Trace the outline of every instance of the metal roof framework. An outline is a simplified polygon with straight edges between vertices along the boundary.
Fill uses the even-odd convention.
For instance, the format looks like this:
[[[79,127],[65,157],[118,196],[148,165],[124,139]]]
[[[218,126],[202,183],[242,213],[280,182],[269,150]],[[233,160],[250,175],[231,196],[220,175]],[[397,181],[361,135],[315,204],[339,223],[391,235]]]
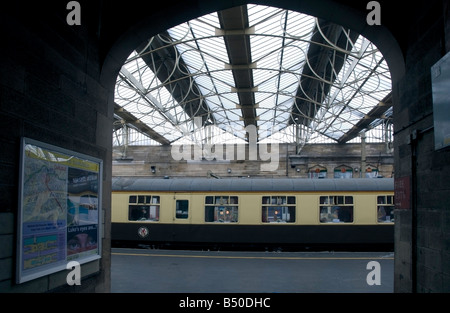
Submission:
[[[116,131],[126,124],[162,144],[216,142],[231,140],[242,142],[248,141],[246,127],[252,125],[256,126],[258,141],[280,140],[286,142],[296,141],[292,135],[296,129],[302,143],[312,142],[319,137],[329,138],[338,143],[344,143],[356,137],[361,131],[382,123],[392,115],[391,82],[389,69],[381,53],[371,42],[353,31],[323,20],[305,14],[277,8],[255,5],[246,5],[210,14],[179,25],[149,39],[133,52],[122,67],[116,83],[115,105]]]

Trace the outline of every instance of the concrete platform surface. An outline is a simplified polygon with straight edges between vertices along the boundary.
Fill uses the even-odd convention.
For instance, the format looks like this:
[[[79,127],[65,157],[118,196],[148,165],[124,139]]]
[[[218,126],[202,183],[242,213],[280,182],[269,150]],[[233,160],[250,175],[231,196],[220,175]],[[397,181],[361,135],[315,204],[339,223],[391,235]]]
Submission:
[[[112,248],[111,292],[116,293],[393,293],[394,254],[390,252],[259,252],[163,250]]]

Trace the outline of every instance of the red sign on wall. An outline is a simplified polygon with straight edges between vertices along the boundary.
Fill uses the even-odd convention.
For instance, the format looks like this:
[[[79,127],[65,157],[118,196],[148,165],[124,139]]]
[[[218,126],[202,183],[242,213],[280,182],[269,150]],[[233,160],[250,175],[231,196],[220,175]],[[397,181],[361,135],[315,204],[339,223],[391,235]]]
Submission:
[[[395,205],[396,209],[411,209],[411,187],[410,178],[411,177],[407,176],[405,177],[395,178],[394,181],[394,195]]]

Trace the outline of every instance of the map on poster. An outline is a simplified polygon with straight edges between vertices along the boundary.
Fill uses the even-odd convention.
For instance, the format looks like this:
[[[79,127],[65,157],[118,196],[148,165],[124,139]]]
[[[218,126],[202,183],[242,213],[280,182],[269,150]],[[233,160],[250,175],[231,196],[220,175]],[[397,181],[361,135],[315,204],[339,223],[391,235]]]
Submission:
[[[75,260],[81,263],[90,261],[100,257],[99,236],[99,217],[102,161],[97,159],[24,138],[22,146],[19,230],[18,243],[18,283],[23,282],[64,269],[68,261]]]

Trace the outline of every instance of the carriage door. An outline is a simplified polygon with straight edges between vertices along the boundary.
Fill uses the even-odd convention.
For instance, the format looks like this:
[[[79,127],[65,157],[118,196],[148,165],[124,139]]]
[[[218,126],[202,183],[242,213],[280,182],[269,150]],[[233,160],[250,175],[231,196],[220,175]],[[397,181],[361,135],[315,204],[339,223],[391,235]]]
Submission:
[[[175,216],[174,220],[175,222],[186,223],[190,220],[190,217],[191,213],[189,207],[189,200],[186,196],[186,198],[180,198],[176,199],[175,204]]]

